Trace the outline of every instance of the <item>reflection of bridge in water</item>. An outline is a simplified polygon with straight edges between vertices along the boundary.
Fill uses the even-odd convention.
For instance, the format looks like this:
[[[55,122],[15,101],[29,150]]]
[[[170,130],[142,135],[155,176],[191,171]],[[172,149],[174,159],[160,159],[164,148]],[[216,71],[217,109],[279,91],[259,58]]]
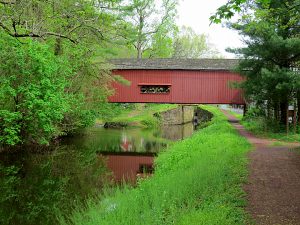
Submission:
[[[153,165],[154,157],[158,154],[152,151],[155,149],[157,149],[158,145],[167,147],[167,144],[155,142],[156,141],[145,140],[142,138],[139,139],[139,150],[144,152],[137,152],[136,145],[137,140],[133,140],[131,137],[126,135],[126,133],[123,133],[121,138],[120,147],[121,151],[117,152],[99,152],[99,156],[104,158],[106,162],[107,167],[112,173],[112,178],[118,183],[124,181],[134,184],[139,176],[140,178],[148,176],[153,172]],[[193,123],[187,123],[182,125],[166,125],[162,126],[161,131],[157,135],[165,139],[174,140],[182,140],[192,135],[196,128]]]
[[[146,153],[124,152],[115,153],[106,152],[100,153],[100,157],[104,157],[107,163],[107,167],[112,171],[113,178],[116,182],[120,183],[124,180],[125,181],[134,184],[138,177],[145,177],[150,175],[153,171],[153,164],[154,158],[156,154],[154,153]]]

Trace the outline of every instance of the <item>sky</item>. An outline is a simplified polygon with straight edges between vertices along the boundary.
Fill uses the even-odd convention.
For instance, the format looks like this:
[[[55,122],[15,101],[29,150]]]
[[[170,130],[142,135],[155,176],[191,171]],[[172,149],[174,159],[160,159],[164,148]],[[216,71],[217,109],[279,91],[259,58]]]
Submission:
[[[239,47],[243,46],[241,38],[236,31],[231,30],[220,24],[214,24],[210,25],[209,17],[216,11],[216,9],[227,2],[227,0],[179,0],[177,24],[182,27],[183,25],[192,27],[195,32],[199,34],[204,33],[209,36],[209,42],[213,44],[222,55],[227,58],[234,58],[234,54],[228,53],[224,50],[228,47]]]

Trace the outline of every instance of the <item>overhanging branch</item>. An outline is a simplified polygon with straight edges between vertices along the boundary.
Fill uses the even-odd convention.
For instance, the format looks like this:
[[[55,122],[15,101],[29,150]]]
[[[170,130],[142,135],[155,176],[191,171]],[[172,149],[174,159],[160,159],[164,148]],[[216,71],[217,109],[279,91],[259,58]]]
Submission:
[[[28,37],[33,37],[42,38],[46,36],[54,36],[66,39],[72,42],[72,43],[76,43],[78,42],[74,40],[68,36],[63,34],[52,32],[45,32],[40,34],[32,32],[25,33],[21,33],[13,32],[6,26],[0,21],[0,27],[9,35],[13,37],[19,38]]]
[[[9,5],[10,4],[14,4],[17,2],[14,0],[10,0],[12,1],[0,1],[0,4]]]

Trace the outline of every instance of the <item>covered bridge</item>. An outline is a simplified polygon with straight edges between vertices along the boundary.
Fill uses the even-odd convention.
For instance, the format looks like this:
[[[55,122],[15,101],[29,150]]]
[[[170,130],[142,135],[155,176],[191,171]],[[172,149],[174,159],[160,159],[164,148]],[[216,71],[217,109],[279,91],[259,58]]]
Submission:
[[[114,67],[113,74],[121,76],[130,81],[130,85],[128,86],[115,82],[112,85],[115,90],[115,94],[109,98],[109,102],[130,103],[168,103],[191,104],[245,104],[244,101],[242,91],[233,87],[233,82],[240,82],[244,79],[240,75],[232,71],[239,61],[236,59],[115,59],[110,61]]]

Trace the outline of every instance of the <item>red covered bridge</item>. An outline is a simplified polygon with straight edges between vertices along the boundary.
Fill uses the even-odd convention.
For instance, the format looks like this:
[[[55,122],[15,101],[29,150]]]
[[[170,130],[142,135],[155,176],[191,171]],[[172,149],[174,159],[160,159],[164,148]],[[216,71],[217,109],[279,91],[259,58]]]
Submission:
[[[130,82],[129,86],[124,85],[114,82],[112,85],[115,90],[115,94],[109,98],[109,102],[130,103],[168,103],[191,104],[245,104],[241,90],[232,87],[231,83],[243,81],[243,78],[238,74],[231,71],[237,64],[239,60],[233,59],[141,59],[116,59],[111,61],[114,66],[113,74],[120,75]]]

